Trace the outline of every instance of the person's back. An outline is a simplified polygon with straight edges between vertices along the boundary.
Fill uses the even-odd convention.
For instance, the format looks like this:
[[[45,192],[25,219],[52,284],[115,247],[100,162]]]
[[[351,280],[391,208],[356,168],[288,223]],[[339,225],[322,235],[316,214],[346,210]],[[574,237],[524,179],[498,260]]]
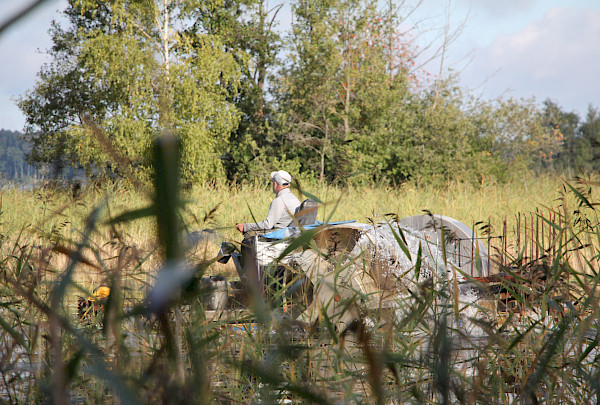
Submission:
[[[265,220],[255,223],[239,223],[235,225],[239,232],[260,231],[285,228],[293,221],[292,217],[301,203],[297,197],[290,191],[291,175],[285,171],[281,170],[276,172],[271,172],[271,179],[273,186],[273,191],[276,195],[270,206],[268,214]]]
[[[257,231],[275,229],[279,229],[287,227],[293,220],[292,216],[300,205],[300,201],[296,197],[290,190],[288,187],[278,192],[275,199],[272,202],[267,216],[264,220],[257,223],[248,223],[244,224],[244,232],[253,231]]]

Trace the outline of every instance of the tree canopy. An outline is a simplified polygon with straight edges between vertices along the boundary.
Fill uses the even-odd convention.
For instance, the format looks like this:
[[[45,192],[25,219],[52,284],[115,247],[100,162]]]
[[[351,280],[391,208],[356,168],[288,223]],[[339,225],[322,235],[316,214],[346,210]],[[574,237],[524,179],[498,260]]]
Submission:
[[[238,91],[239,67],[231,54],[225,51],[219,37],[193,28],[195,1],[144,2],[121,0],[95,1],[71,1],[65,13],[70,21],[66,28],[55,25],[51,33],[54,45],[50,51],[53,61],[42,68],[37,85],[18,101],[27,118],[25,136],[33,145],[31,160],[63,167],[69,165],[81,166],[88,172],[119,172],[119,167],[107,162],[114,162],[103,143],[109,142],[143,176],[150,164],[149,149],[152,139],[166,130],[182,139],[183,176],[190,181],[208,181],[223,178],[224,171],[219,158],[239,120],[239,112],[231,100]],[[92,119],[106,133],[105,137],[93,132],[86,122],[85,117]]]
[[[474,182],[502,180],[523,169],[563,171],[596,170],[600,120],[598,110],[591,107],[585,121],[548,100],[540,107],[532,100],[476,100],[450,76],[437,77],[416,69],[417,45],[400,30],[407,7],[390,0],[385,7],[375,0],[296,0],[291,3],[293,19],[289,27],[278,27],[281,5],[271,8],[265,0],[102,0],[71,0],[65,12],[67,23],[52,26],[51,61],[40,69],[35,87],[19,98],[18,105],[27,116],[24,137],[32,146],[27,158],[33,164],[84,169],[90,175],[123,175],[126,171],[145,179],[152,164],[149,151],[153,139],[166,132],[181,139],[182,171],[186,182],[215,182],[251,179],[283,166],[295,175],[330,181],[382,181],[386,182],[463,180]]]

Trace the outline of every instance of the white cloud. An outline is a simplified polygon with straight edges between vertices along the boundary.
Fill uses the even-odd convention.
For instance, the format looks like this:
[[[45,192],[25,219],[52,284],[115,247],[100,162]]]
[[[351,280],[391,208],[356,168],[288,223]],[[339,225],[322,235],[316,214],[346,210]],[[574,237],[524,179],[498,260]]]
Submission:
[[[475,61],[467,70],[463,79],[472,84],[500,69],[486,84],[488,96],[501,95],[506,89],[512,89],[509,95],[520,97],[536,96],[539,102],[549,97],[566,109],[578,110],[582,114],[589,103],[599,106],[600,102],[600,80],[598,80],[598,67],[600,67],[600,11],[589,9],[578,9],[558,7],[547,12],[543,19],[532,23],[517,32],[499,36],[490,46],[479,53]]]

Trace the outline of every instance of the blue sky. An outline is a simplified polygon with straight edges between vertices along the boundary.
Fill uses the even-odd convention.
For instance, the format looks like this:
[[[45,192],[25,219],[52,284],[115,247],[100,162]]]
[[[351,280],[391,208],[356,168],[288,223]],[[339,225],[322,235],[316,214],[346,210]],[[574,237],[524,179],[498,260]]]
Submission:
[[[450,44],[444,66],[458,73],[461,85],[472,90],[475,95],[488,99],[500,97],[535,97],[539,103],[549,97],[567,111],[576,111],[583,119],[589,104],[600,107],[600,0],[424,0],[406,24],[409,28],[415,26],[413,33],[419,47],[433,42],[433,48],[441,44],[441,28],[449,24],[451,31],[462,28],[461,34]],[[48,61],[42,51],[51,46],[48,30],[52,19],[58,16],[58,11],[66,8],[67,0],[48,0],[25,19],[12,26],[0,36],[0,52],[4,57],[0,69],[0,129],[21,130],[25,119],[12,100],[34,86],[37,73],[43,63]],[[8,17],[33,0],[0,0],[0,23],[4,22]],[[437,75],[440,60],[433,60],[425,69]],[[281,14],[284,20],[289,21],[289,12]],[[405,0],[404,4],[417,3],[419,0]]]
[[[520,98],[534,96],[539,103],[548,97],[568,111],[576,111],[583,119],[590,104],[600,108],[600,82],[598,75],[600,64],[600,0],[457,0],[453,2],[455,22],[462,16],[468,15],[465,29],[451,50],[451,61],[456,62],[455,69],[461,72],[461,83],[483,97],[494,98],[499,96]],[[430,4],[439,4],[441,1],[425,0]]]

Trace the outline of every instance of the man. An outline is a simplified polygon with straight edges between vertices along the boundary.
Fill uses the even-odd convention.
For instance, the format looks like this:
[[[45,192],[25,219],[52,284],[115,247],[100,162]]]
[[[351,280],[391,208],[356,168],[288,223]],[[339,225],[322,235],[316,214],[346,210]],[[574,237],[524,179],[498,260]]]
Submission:
[[[252,231],[260,231],[285,228],[291,224],[293,220],[292,216],[301,203],[295,195],[290,191],[291,175],[283,170],[271,172],[272,191],[277,196],[271,203],[269,211],[266,219],[257,223],[240,223],[236,224],[237,230],[242,233]]]
[[[236,228],[239,232],[244,233],[251,231],[262,231],[285,228],[291,224],[293,220],[292,216],[301,203],[290,190],[291,175],[283,169],[270,174],[272,185],[272,190],[276,197],[271,203],[269,211],[266,219],[257,223],[240,223],[236,224]],[[241,264],[242,268],[239,274],[241,280],[250,282],[251,288],[256,288],[256,292],[265,294],[267,290],[270,291],[281,289],[283,285],[284,267],[278,266],[273,275],[266,274],[256,264],[256,253],[252,247],[257,237],[246,234],[241,245]]]

